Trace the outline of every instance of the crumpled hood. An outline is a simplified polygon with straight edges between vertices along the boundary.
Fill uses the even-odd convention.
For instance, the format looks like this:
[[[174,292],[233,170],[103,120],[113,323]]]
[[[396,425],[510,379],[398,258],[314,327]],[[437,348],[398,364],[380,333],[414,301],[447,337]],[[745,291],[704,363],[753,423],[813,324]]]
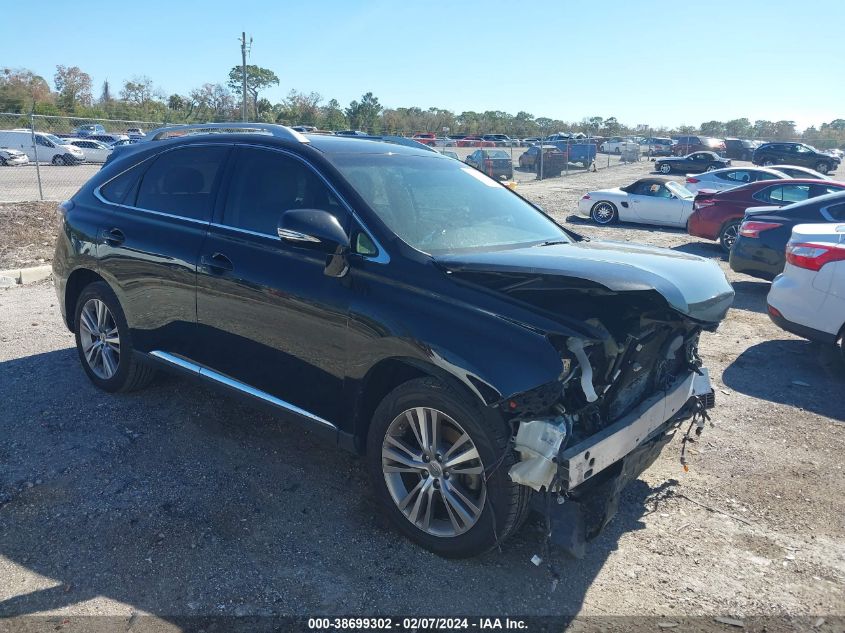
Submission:
[[[661,294],[672,308],[694,319],[710,323],[717,323],[723,319],[734,298],[734,290],[717,264],[705,258],[667,249],[608,241],[584,241],[572,243],[435,256],[435,261],[453,273],[467,272],[472,273],[486,272],[519,273],[528,275],[555,276],[587,280],[618,292],[654,290]]]

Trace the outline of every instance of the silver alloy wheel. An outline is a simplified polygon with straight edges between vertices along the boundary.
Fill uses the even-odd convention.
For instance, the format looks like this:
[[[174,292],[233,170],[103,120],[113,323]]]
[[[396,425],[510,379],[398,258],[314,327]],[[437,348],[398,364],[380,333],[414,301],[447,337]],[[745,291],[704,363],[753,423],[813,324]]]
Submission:
[[[660,172],[664,174],[668,174],[670,173],[672,168],[670,167],[672,166],[667,163],[663,163],[660,167]]]
[[[766,160],[763,162],[763,166],[766,167],[770,167],[774,165],[775,163],[771,160]]]
[[[440,537],[454,537],[466,532],[474,526],[483,512],[486,499],[486,484],[483,464],[477,449],[470,437],[456,421],[441,411],[425,407],[418,407],[402,412],[392,421],[385,434],[382,447],[382,470],[387,488],[397,507],[410,522],[427,534]]]
[[[608,224],[614,219],[614,208],[609,202],[599,202],[592,208],[592,216],[594,221],[599,224]]]
[[[739,224],[732,224],[724,229],[722,240],[723,245],[729,250],[732,248],[738,236],[739,228]]]
[[[707,172],[710,172],[715,170],[718,168],[714,165],[708,165],[706,169]]]
[[[822,162],[818,163],[815,170],[822,174],[827,174],[829,170],[829,167],[827,163]]]
[[[79,327],[80,339],[84,356],[89,367],[96,376],[104,380],[112,378],[117,371],[120,358],[120,341],[116,321],[106,305],[101,299],[93,298],[87,301],[81,310]]]

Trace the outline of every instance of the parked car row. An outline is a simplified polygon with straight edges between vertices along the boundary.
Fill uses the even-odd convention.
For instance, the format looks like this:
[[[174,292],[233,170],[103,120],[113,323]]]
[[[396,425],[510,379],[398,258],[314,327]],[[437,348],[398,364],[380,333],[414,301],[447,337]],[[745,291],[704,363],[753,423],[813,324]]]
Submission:
[[[718,241],[729,257],[729,266],[734,271],[773,282],[767,301],[769,317],[782,329],[814,341],[837,345],[845,362],[845,185],[806,168],[776,164],[771,168],[727,168],[688,176],[683,184],[662,176],[647,176],[627,186],[588,192],[579,201],[578,212],[601,226],[618,221],[685,227],[690,235]]]
[[[39,132],[34,133],[28,129],[19,128],[10,130],[0,130],[0,147],[6,151],[13,150],[18,154],[23,153],[29,161],[37,161],[43,163],[51,163],[55,165],[75,165],[85,161],[85,157],[81,149],[67,143],[65,139],[60,138],[52,134]],[[14,162],[20,163],[19,156]]]

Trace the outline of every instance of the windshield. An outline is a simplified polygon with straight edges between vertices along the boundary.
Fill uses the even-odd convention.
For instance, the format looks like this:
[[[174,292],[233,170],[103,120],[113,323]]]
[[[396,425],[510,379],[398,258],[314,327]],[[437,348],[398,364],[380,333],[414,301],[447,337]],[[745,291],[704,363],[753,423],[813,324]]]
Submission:
[[[687,189],[683,186],[673,181],[668,181],[665,185],[668,190],[674,195],[679,198],[686,199],[690,199],[695,197],[694,194]]]
[[[56,145],[66,145],[67,141],[63,139],[57,137],[51,134],[44,134],[42,136],[51,142]]]
[[[441,158],[390,154],[347,154],[329,156],[339,170],[390,230],[412,247],[430,254],[445,253],[469,249],[486,249],[553,241],[570,242],[566,232],[541,212],[497,182],[476,170],[453,160],[445,160]]]

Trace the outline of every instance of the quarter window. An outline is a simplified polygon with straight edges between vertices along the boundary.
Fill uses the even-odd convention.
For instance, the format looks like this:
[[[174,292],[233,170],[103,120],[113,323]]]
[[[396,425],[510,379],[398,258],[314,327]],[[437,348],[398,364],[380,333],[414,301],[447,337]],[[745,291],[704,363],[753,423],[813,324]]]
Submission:
[[[224,159],[229,150],[227,146],[197,146],[182,148],[167,152],[158,157],[143,177],[138,192],[136,206],[145,209],[169,213],[191,219],[210,220],[212,204],[212,193]]]
[[[827,214],[836,221],[841,221],[845,222],[845,203],[841,204],[833,205],[826,209]]]
[[[286,210],[298,208],[316,208],[328,211],[338,217],[342,217],[340,204],[321,180],[301,162],[275,151],[250,148],[241,148],[238,152],[234,165],[222,221],[224,225],[275,236],[281,214]]]

